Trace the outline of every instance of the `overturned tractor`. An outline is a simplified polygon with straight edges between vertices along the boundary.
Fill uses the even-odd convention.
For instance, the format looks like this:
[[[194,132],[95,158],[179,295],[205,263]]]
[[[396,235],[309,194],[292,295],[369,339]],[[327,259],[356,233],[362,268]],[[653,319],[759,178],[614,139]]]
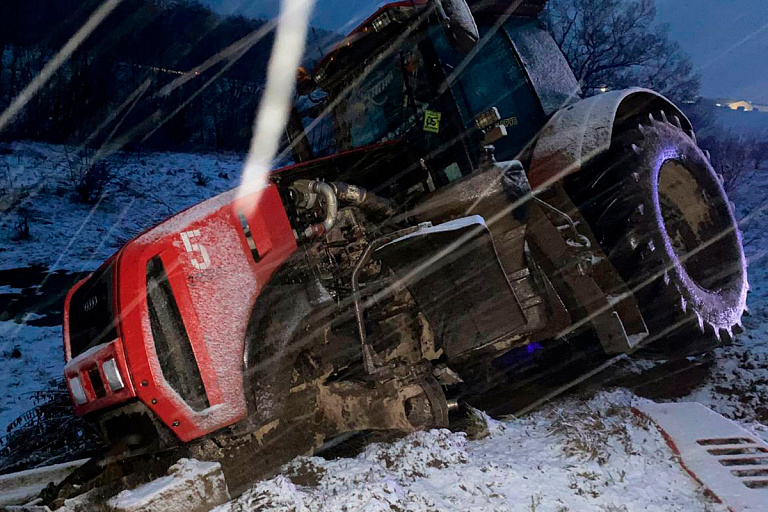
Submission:
[[[448,425],[453,411],[503,387],[527,353],[585,349],[607,355],[629,353],[650,342],[672,347],[691,326],[713,337],[729,336],[739,327],[747,293],[746,264],[731,204],[684,114],[666,98],[646,89],[626,89],[581,99],[576,79],[558,48],[537,18],[545,2],[412,1],[382,6],[309,72],[301,73],[286,139],[296,164],[273,171],[263,189],[243,196],[236,191],[217,196],[169,219],[129,242],[97,271],[72,289],[65,305],[66,378],[76,412],[97,422],[115,450],[107,458],[125,461],[146,454],[180,453],[221,461],[233,491],[294,457],[362,431],[405,431]],[[64,482],[56,496],[65,498],[98,473],[99,462]]]

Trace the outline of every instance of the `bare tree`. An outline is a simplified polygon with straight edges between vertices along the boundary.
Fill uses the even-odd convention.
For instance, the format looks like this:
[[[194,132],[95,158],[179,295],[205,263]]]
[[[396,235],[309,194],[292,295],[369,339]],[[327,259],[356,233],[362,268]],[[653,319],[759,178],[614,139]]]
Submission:
[[[586,94],[591,95],[605,88],[621,88],[631,86],[645,86],[661,92],[676,100],[696,98],[700,85],[699,76],[695,74],[689,57],[684,53],[676,42],[670,40],[667,27],[656,23],[655,19],[656,13],[655,0],[550,0],[545,20],[554,38],[571,65]]]
[[[749,156],[754,162],[754,169],[761,169],[762,163],[768,161],[768,134],[764,134],[761,139],[756,139],[750,142]]]
[[[711,156],[711,162],[714,169],[723,178],[723,185],[727,193],[731,195],[735,192],[737,185],[747,166],[751,144],[743,137],[733,135],[720,129],[716,129],[712,135],[701,140],[701,147],[708,150]]]

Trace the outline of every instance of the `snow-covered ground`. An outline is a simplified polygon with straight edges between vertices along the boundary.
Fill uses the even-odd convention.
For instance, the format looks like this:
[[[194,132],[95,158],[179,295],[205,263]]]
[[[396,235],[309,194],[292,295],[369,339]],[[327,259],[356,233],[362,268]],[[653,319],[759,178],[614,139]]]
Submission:
[[[61,335],[61,327],[36,327],[17,324],[11,321],[2,321],[0,325],[0,430],[0,436],[5,435],[6,425],[34,406],[33,393],[47,388],[50,380],[61,377],[64,363],[63,359]]]
[[[200,154],[164,153],[118,154],[109,158],[108,163],[115,176],[102,200],[95,205],[82,204],[75,200],[74,186],[70,178],[71,166],[76,167],[82,160],[76,156],[78,148],[31,142],[15,142],[0,149],[0,191],[6,199],[0,203],[0,270],[40,264],[51,270],[62,269],[70,271],[93,270],[129,239],[170,215],[238,185],[244,156],[233,154]],[[25,210],[28,216],[31,239],[14,242],[15,226]],[[10,197],[18,198],[7,212],[5,201],[11,202]]]
[[[278,477],[257,484],[237,499],[218,508],[214,512],[297,511],[521,511],[557,512],[574,511],[726,511],[725,507],[711,501],[696,482],[684,473],[658,430],[642,417],[633,415],[629,407],[638,399],[626,391],[602,392],[588,400],[569,399],[549,406],[524,418],[501,422],[489,421],[490,435],[484,439],[469,441],[464,434],[441,430],[414,433],[394,443],[369,445],[358,457],[330,460],[313,457],[301,457],[288,464]]]

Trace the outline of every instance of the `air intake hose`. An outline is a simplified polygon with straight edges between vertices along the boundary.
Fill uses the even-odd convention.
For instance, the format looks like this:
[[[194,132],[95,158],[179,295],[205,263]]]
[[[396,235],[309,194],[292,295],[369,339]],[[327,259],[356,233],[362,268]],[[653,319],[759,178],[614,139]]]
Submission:
[[[356,206],[370,213],[384,217],[390,216],[395,213],[395,209],[391,201],[380,197],[361,187],[341,182],[335,182],[331,184],[339,200],[346,203]]]
[[[382,217],[388,217],[394,215],[395,211],[394,205],[388,200],[374,194],[361,187],[340,182],[335,182],[330,184],[315,180],[298,180],[291,184],[291,193],[297,207],[303,209],[311,209],[318,204],[318,196],[323,198],[323,206],[325,213],[323,222],[310,225],[302,233],[305,238],[314,238],[322,236],[332,229],[335,224],[338,211],[338,203],[342,202],[356,206],[371,214]]]

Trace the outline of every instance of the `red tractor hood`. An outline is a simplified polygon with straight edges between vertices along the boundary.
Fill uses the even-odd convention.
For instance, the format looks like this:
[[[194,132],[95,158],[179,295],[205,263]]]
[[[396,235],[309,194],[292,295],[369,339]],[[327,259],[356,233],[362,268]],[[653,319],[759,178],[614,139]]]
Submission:
[[[276,187],[270,183],[263,191],[237,198],[237,190],[222,194],[182,212],[136,238],[122,249],[118,257],[117,294],[121,337],[131,378],[139,398],[184,442],[241,420],[246,414],[242,371],[246,329],[254,302],[274,271],[296,248],[295,238]],[[191,373],[204,388],[204,396],[199,400],[190,400],[175,382],[186,377],[172,376],[180,370]],[[188,353],[186,363],[165,356],[170,347],[172,352]],[[164,290],[161,301],[153,287]],[[168,318],[177,320],[171,330]]]

